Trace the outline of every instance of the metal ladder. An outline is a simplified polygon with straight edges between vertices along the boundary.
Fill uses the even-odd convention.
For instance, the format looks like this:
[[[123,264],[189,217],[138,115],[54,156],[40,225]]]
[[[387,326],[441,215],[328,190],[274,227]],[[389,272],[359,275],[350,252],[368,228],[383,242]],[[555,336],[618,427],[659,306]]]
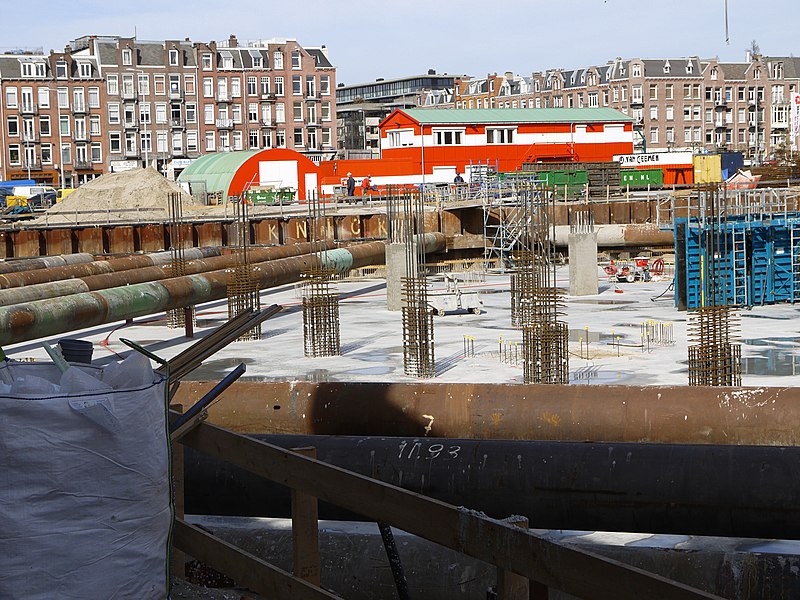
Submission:
[[[789,225],[790,231],[791,257],[792,280],[791,301],[796,303],[800,298],[800,221],[796,218],[792,218]]]
[[[743,227],[734,227],[732,231],[733,257],[733,304],[740,306],[749,306],[749,297],[747,275],[747,249],[746,245],[747,235],[747,229]]]

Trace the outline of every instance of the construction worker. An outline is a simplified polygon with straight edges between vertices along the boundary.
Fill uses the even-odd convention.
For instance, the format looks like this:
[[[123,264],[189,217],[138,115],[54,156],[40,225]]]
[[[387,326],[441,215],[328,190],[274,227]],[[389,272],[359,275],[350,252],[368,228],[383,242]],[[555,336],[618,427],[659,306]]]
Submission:
[[[454,179],[454,183],[457,184],[463,184],[464,182],[464,180],[460,173],[460,172],[457,171]]]
[[[355,180],[353,177],[351,172],[348,172],[347,175],[346,188],[347,186],[347,194],[348,198],[354,197],[355,193]]]
[[[368,193],[377,189],[371,185],[371,175],[367,175],[361,182],[362,196],[362,200],[364,204],[366,204]]]

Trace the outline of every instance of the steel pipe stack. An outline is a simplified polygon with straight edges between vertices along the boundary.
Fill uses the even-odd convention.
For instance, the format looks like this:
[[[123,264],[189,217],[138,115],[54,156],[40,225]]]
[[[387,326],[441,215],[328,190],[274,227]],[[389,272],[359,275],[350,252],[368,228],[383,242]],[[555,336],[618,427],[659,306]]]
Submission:
[[[70,331],[162,312],[171,309],[200,304],[226,297],[230,272],[224,269],[210,272],[71,295],[4,307],[0,307],[0,346],[58,334]],[[327,251],[322,256],[323,265],[328,265],[340,272],[359,267],[383,263],[385,259],[385,242],[371,242]],[[259,287],[263,289],[298,281],[303,271],[309,268],[311,254],[253,264],[253,272],[259,279]],[[437,233],[424,235],[423,240],[427,251],[433,252],[444,249],[444,235]]]

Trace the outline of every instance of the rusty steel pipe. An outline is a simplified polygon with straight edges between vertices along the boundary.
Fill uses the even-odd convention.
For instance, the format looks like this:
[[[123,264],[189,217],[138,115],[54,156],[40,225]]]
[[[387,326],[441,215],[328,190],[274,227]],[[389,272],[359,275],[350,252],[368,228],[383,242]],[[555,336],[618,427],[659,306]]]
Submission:
[[[430,383],[255,382],[239,380],[227,391],[225,400],[209,408],[209,422],[243,433],[286,433],[293,434],[454,437],[497,439],[612,442],[637,442],[736,445],[800,445],[800,387],[721,388],[676,386],[664,387]],[[174,402],[192,406],[214,383],[182,382]]]
[[[59,266],[30,271],[23,271],[5,274],[0,274],[0,289],[6,289],[83,277],[104,273],[110,273],[156,265],[169,264],[173,257],[169,251],[148,254],[134,255],[120,258]],[[207,257],[219,255],[220,251],[216,246],[211,248],[188,248],[183,251],[185,260],[201,259]]]
[[[623,225],[613,224],[596,224],[597,240],[598,247],[633,247],[674,246],[674,236],[672,229],[662,230],[656,224],[627,224]],[[559,225],[554,228],[555,232],[555,245],[560,246],[568,246],[570,226]]]
[[[168,261],[160,260],[153,266],[147,266],[119,271],[87,276],[61,281],[29,285],[22,288],[15,288],[0,289],[0,306],[8,306],[28,301],[58,297],[67,295],[171,278],[171,257]],[[311,253],[312,245],[308,243],[262,248],[254,248],[249,251],[251,263],[261,262]],[[234,267],[239,259],[236,253],[223,254],[187,261],[184,266],[185,275],[195,274]],[[330,248],[334,243],[320,243],[323,249]],[[65,281],[76,282],[71,285],[64,285]]]
[[[225,298],[231,273],[228,269],[210,272],[66,296],[0,308],[0,345],[6,345],[116,321],[128,319]],[[385,259],[385,243],[380,241],[322,252],[322,263],[343,272],[348,269],[383,263]],[[253,271],[262,289],[298,281],[304,271],[311,267],[311,255],[305,255],[253,264]],[[444,235],[436,233],[424,235],[426,253],[444,249]]]
[[[14,273],[22,271],[52,268],[68,265],[72,265],[92,262],[96,259],[91,253],[77,253],[73,254],[14,260],[8,260],[0,262],[0,274]]]

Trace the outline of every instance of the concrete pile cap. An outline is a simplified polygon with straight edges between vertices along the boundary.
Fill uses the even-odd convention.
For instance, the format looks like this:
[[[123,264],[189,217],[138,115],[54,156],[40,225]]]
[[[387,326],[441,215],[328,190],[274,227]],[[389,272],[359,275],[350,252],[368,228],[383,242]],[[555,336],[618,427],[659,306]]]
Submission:
[[[154,169],[146,168],[122,172],[105,174],[85,184],[47,211],[47,216],[36,219],[33,223],[37,225],[58,224],[75,224],[96,222],[99,217],[109,217],[114,221],[137,221],[147,217],[157,220],[167,220],[169,212],[169,193],[180,193],[184,210],[190,210],[194,207],[203,208],[195,199],[174,183],[168,180]]]

